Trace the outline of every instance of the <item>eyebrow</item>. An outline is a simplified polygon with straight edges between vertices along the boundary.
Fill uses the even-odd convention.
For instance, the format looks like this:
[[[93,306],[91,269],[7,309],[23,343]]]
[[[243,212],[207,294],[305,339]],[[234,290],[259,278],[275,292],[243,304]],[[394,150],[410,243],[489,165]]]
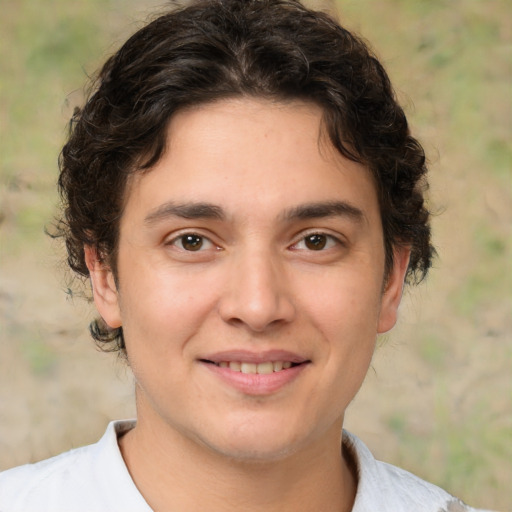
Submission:
[[[186,219],[209,219],[222,220],[226,217],[222,208],[214,204],[201,202],[199,203],[183,203],[167,202],[158,207],[147,215],[143,221],[147,224],[154,224],[171,217],[178,217]]]
[[[366,218],[362,210],[344,201],[328,201],[326,202],[318,202],[308,203],[296,206],[285,211],[280,217],[285,221],[304,220],[332,217],[346,217],[350,218],[360,224]],[[223,209],[219,206],[211,203],[202,202],[196,203],[192,202],[182,203],[176,203],[171,201],[163,204],[152,211],[145,217],[144,222],[149,225],[157,223],[171,217],[176,217],[193,220],[196,219],[204,219],[225,220],[226,216]]]
[[[328,201],[326,202],[320,202],[308,203],[294,207],[284,212],[283,218],[288,221],[297,220],[303,220],[316,219],[330,217],[347,217],[360,224],[366,217],[362,210],[355,206],[345,201]]]

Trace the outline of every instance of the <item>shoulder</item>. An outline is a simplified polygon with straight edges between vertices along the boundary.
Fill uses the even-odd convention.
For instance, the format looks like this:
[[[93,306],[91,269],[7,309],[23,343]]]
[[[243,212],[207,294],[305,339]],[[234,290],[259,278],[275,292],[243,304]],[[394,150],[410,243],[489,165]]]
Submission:
[[[1,503],[10,503],[19,500],[22,496],[32,494],[39,489],[44,489],[46,493],[50,493],[52,489],[62,486],[67,486],[77,475],[83,471],[83,467],[90,455],[93,446],[87,446],[81,448],[75,449],[52,458],[33,464],[29,464],[11,469],[0,473],[0,491]]]
[[[90,512],[116,509],[148,511],[149,507],[145,503],[132,481],[118,448],[117,437],[121,431],[131,428],[129,422],[113,422],[108,427],[103,437],[98,443],[69,451],[47,460],[14,468],[0,473],[0,511],[5,512],[18,512],[31,510],[35,512],[86,511]]]
[[[343,444],[355,462],[359,479],[356,499],[353,512],[366,512],[377,510],[384,512],[408,512],[412,509],[416,512],[478,512],[439,487],[428,482],[407,471],[392,465],[376,460],[362,441],[352,434],[343,431]]]

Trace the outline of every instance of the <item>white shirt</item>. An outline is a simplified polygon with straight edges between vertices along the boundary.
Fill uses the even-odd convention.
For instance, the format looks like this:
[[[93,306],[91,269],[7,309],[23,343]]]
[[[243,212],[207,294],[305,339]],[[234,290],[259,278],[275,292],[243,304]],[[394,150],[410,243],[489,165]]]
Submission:
[[[18,467],[0,473],[0,512],[152,512],[150,508],[136,487],[123,460],[118,444],[118,437],[134,427],[135,421],[111,422],[99,443],[75,449],[41,462]],[[358,488],[353,512],[477,512],[441,489],[399,468],[376,460],[365,445],[356,436],[344,431],[343,442],[352,455],[358,469]]]

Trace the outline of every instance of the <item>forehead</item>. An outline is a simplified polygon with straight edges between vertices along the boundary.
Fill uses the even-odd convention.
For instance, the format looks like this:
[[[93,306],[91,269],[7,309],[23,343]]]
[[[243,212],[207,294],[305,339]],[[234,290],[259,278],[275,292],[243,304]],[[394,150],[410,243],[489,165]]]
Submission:
[[[157,164],[147,172],[134,174],[127,189],[126,204],[135,205],[148,210],[170,201],[189,202],[205,202],[221,205],[226,211],[237,210],[253,216],[267,213],[277,215],[298,205],[313,202],[347,200],[358,203],[357,207],[376,207],[376,192],[370,172],[364,166],[346,159],[334,149],[323,129],[321,108],[314,104],[299,101],[279,102],[258,99],[236,98],[190,108],[178,112],[169,123],[166,150]]]

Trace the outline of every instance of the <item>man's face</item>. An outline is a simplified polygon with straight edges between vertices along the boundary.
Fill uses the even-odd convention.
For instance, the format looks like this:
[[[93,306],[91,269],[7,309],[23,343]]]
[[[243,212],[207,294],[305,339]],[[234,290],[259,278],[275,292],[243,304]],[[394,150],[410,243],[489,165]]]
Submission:
[[[264,459],[277,458],[318,443],[339,441],[344,411],[360,387],[372,357],[376,335],[394,325],[407,259],[406,251],[397,254],[390,278],[384,283],[384,244],[376,191],[369,170],[338,155],[321,134],[321,109],[301,102],[273,103],[262,100],[230,99],[178,113],[170,123],[167,152],[150,172],[136,175],[128,186],[126,204],[120,226],[117,290],[110,275],[102,280],[100,272],[92,272],[97,307],[109,325],[123,327],[129,361],[136,380],[139,423],[231,457]]]

